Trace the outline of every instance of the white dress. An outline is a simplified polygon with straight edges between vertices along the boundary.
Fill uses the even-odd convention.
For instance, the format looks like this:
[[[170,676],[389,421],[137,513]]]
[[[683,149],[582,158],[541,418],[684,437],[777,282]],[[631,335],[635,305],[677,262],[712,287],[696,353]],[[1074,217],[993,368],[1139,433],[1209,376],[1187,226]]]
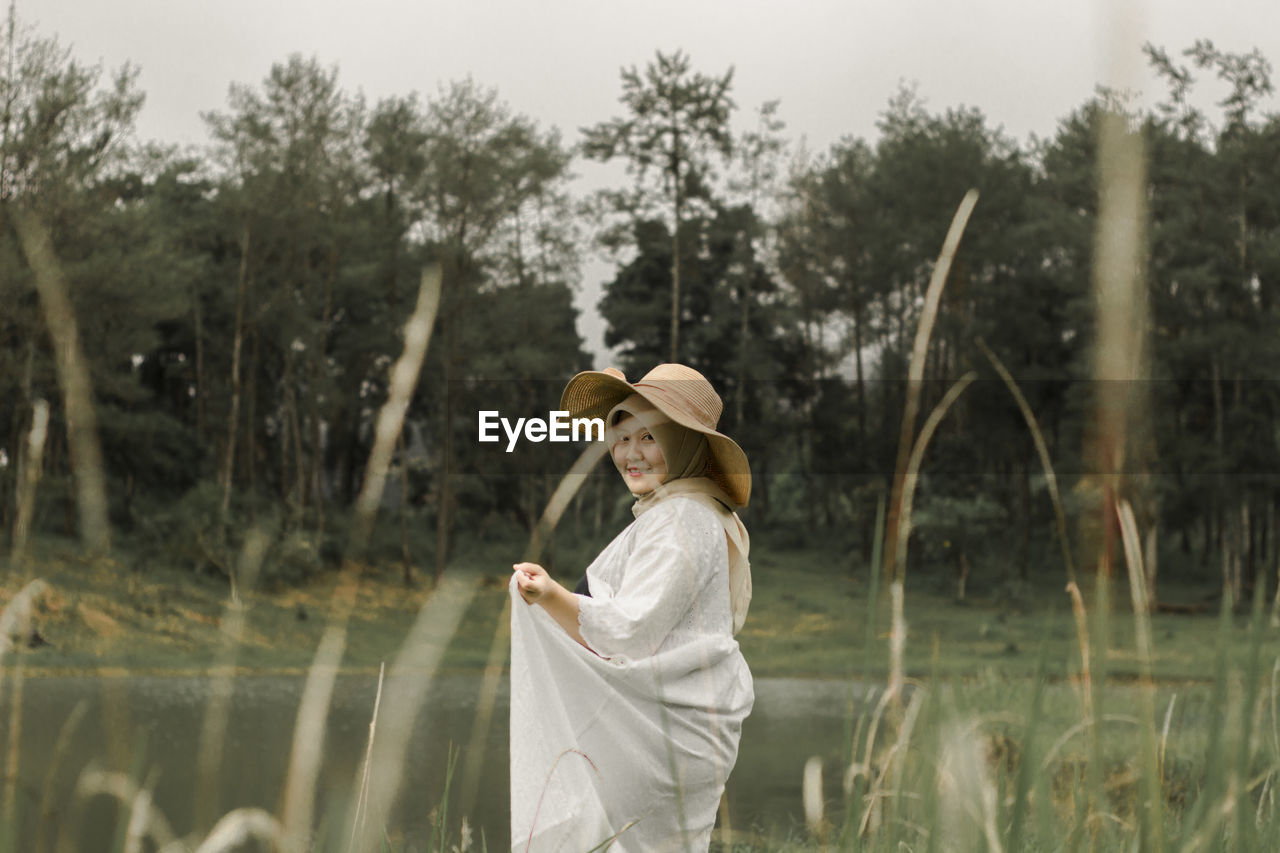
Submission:
[[[707,850],[721,794],[736,759],[741,726],[754,701],[752,678],[732,634],[726,533],[714,509],[687,496],[671,496],[648,508],[606,547],[586,571],[592,597],[580,597],[580,632],[592,650],[580,646],[540,607],[524,603],[512,578],[511,745],[512,851],[583,853],[596,849],[635,853]]]

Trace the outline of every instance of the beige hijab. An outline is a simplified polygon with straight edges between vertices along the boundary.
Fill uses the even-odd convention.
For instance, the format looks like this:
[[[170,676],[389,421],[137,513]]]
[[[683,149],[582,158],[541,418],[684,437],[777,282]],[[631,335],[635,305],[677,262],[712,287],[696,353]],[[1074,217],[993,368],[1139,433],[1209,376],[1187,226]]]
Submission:
[[[745,622],[752,592],[749,558],[749,535],[733,508],[733,502],[718,484],[706,476],[710,455],[707,437],[672,421],[640,394],[632,394],[611,409],[606,419],[607,426],[612,428],[624,413],[636,417],[647,427],[657,442],[667,466],[667,475],[662,484],[650,492],[640,496],[632,507],[633,515],[638,517],[661,501],[680,495],[695,499],[715,512],[725,531],[728,548],[729,581],[733,633],[737,634]]]

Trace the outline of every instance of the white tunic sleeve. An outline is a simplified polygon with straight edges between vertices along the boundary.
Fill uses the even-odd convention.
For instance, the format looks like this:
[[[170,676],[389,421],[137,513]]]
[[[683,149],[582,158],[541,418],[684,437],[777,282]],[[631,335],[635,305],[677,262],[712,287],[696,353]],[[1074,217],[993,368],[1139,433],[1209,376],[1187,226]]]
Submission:
[[[725,597],[705,594],[717,583],[727,588],[727,546],[722,526],[711,510],[692,500],[671,499],[649,511],[638,520],[631,551],[621,563],[621,576],[612,590],[602,588],[603,595],[579,598],[579,628],[589,647],[603,657],[623,661],[654,655],[664,644],[677,645],[685,633],[721,628],[725,617],[707,606]]]

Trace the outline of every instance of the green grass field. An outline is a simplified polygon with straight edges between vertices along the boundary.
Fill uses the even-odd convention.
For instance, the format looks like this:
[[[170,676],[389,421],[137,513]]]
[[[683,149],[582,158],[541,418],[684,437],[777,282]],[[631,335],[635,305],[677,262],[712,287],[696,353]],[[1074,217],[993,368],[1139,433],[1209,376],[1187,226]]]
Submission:
[[[24,666],[37,671],[89,672],[98,669],[156,672],[197,670],[211,664],[222,641],[221,625],[230,594],[225,579],[177,570],[131,573],[126,557],[89,563],[79,558],[76,543],[42,539],[33,555],[31,576],[44,578],[53,589],[39,617],[41,635],[53,645],[22,653]],[[883,678],[887,664],[888,604],[878,599],[868,649],[870,571],[851,569],[848,555],[821,550],[771,550],[761,535],[753,552],[754,597],[748,621],[738,640],[757,677]],[[968,598],[957,602],[949,576],[918,573],[906,582],[908,673],[967,678],[987,674],[1026,678],[1035,674],[1041,645],[1047,646],[1045,672],[1053,680],[1069,679],[1080,672],[1078,640],[1060,570],[1046,567],[1036,578],[1020,584],[971,582]],[[248,593],[248,624],[238,661],[247,670],[302,670],[309,666],[330,613],[334,572],[304,587]],[[353,616],[344,667],[371,671],[397,651],[428,591],[422,586],[405,590],[396,567],[373,567],[365,575]],[[1168,683],[1211,681],[1218,667],[1212,652],[1220,626],[1212,591],[1165,581],[1162,589],[1169,600],[1204,603],[1199,614],[1156,613],[1152,616],[1153,676]],[[455,670],[484,667],[506,599],[506,566],[519,557],[523,542],[516,539],[461,546],[451,572],[483,577],[482,587],[449,647],[444,667]],[[1116,578],[1107,662],[1111,677],[1130,681],[1140,674],[1126,589]],[[562,580],[571,586],[587,556],[561,554]],[[1228,654],[1243,656],[1244,616],[1239,616]],[[0,589],[6,602],[21,583],[11,577]],[[1085,603],[1092,609],[1094,594],[1086,584]]]

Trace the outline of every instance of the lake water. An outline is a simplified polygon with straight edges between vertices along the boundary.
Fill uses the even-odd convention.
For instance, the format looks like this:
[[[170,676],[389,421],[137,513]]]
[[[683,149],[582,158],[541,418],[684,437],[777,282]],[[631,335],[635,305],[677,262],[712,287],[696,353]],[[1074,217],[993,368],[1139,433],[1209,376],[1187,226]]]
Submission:
[[[19,851],[32,849],[41,828],[43,791],[51,784],[50,808],[42,817],[47,838],[63,830],[74,851],[112,850],[116,816],[103,798],[88,801],[74,797],[75,782],[86,767],[130,769],[136,780],[155,773],[155,803],[179,835],[190,831],[194,818],[196,749],[211,691],[209,679],[194,677],[28,677],[23,682],[23,714],[18,756]],[[756,679],[756,707],[744,726],[739,758],[727,788],[734,829],[753,827],[782,836],[802,825],[801,770],[810,755],[821,755],[828,768],[827,799],[839,799],[839,766],[851,694],[865,702],[865,690],[841,682],[791,679]],[[222,752],[221,789],[215,815],[242,806],[258,806],[278,814],[303,679],[295,676],[245,676],[236,679]],[[471,738],[480,679],[470,675],[438,675],[417,718],[398,805],[392,817],[392,833],[415,850],[426,832],[430,813],[442,800],[449,745],[465,748]],[[340,676],[335,689],[317,798],[319,819],[337,830],[365,749],[377,685],[375,676]],[[508,697],[504,680],[486,742],[476,804],[468,818],[478,837],[482,831],[491,851],[504,849],[508,833]],[[50,782],[50,767],[60,731],[81,701],[88,708]],[[0,696],[0,720],[8,728],[13,691],[7,678]],[[8,735],[0,733],[0,748],[8,744]]]

